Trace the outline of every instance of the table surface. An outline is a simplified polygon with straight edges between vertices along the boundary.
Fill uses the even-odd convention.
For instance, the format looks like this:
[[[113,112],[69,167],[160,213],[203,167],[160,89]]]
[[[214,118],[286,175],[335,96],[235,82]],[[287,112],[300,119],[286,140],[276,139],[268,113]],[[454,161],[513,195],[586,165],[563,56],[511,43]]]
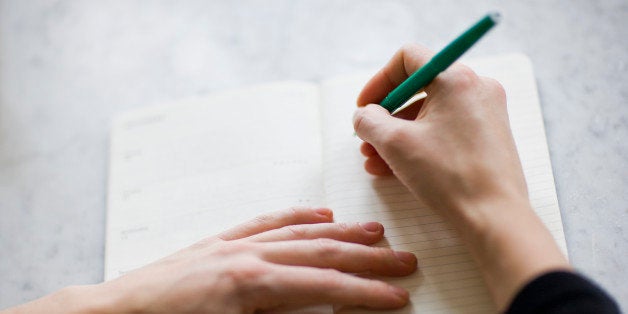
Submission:
[[[263,82],[294,79],[317,81],[328,77],[381,67],[401,44],[415,41],[437,50],[488,10],[498,9],[504,16],[503,23],[469,53],[469,57],[521,51],[530,57],[535,68],[570,258],[575,267],[601,284],[628,310],[628,147],[628,4],[625,0],[591,1],[416,1],[53,1],[0,0],[0,309],[36,298],[67,285],[97,283],[103,279],[104,236],[109,124],[113,116],[120,111]]]

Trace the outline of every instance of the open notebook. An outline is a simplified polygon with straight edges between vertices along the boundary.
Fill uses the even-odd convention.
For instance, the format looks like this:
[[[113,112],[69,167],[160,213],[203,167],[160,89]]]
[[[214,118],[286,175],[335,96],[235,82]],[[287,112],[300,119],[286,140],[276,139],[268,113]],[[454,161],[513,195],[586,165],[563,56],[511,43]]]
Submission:
[[[360,139],[354,136],[351,121],[357,95],[369,75],[331,79],[322,83],[286,82],[224,92],[199,99],[125,113],[114,121],[111,139],[106,246],[105,279],[111,279],[175,251],[204,237],[215,234],[261,213],[297,205],[327,206],[333,209],[337,221],[381,221],[386,229],[386,243],[395,249],[415,252],[419,261],[420,271],[408,277],[388,279],[411,291],[411,304],[398,312],[445,313],[482,313],[495,312],[474,262],[453,230],[439,214],[423,206],[394,178],[375,178],[362,170],[364,159],[359,152]],[[565,242],[535,82],[530,62],[524,55],[513,54],[465,62],[480,74],[498,79],[506,89],[511,123],[527,181],[532,204],[565,253]]]

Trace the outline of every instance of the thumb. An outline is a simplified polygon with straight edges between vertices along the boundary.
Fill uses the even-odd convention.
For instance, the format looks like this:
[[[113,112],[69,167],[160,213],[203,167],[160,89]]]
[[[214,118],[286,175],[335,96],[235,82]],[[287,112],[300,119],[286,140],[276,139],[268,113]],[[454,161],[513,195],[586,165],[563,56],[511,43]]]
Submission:
[[[394,129],[396,125],[402,122],[401,120],[390,115],[390,113],[384,108],[375,104],[370,104],[365,107],[359,107],[354,114],[353,119],[354,129],[360,138],[365,141],[376,146],[383,143],[383,139],[386,138],[387,133]]]

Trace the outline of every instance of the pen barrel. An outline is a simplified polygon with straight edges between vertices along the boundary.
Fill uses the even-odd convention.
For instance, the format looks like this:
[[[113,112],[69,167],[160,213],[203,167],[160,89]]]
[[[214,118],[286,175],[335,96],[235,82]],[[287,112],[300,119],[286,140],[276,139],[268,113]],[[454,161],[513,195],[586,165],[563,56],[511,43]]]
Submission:
[[[436,75],[441,72],[430,62],[428,62],[404,81],[400,85],[387,95],[380,105],[392,113],[401,106],[409,99],[421,89],[431,82]]]
[[[438,74],[446,69],[472,46],[487,32],[498,22],[500,17],[498,13],[489,13],[448,45],[408,78],[387,95],[380,105],[392,113],[400,107],[415,94],[431,82]]]
[[[431,59],[427,64],[434,63],[439,73],[443,71],[463,54],[491,29],[499,20],[500,16],[498,13],[489,13],[466,31],[449,44]]]

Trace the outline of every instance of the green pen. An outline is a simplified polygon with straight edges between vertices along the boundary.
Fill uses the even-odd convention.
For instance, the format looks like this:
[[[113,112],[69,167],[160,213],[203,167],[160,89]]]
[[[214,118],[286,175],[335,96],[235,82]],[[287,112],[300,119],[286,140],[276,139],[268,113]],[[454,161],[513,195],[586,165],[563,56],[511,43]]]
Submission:
[[[409,77],[387,95],[380,105],[392,113],[398,109],[414,95],[431,82],[438,74],[446,69],[482,37],[489,30],[499,21],[500,17],[499,13],[489,13],[443,49],[418,70]]]

